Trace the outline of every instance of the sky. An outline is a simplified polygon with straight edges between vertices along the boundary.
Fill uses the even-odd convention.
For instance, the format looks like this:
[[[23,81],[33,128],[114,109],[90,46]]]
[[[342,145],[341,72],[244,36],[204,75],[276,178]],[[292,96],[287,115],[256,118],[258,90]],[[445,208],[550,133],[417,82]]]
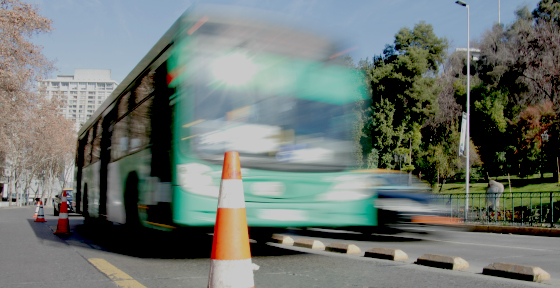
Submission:
[[[37,5],[41,15],[51,19],[54,30],[47,34],[35,36],[30,40],[35,44],[43,46],[43,54],[55,63],[56,71],[52,72],[49,78],[54,78],[59,74],[72,75],[75,69],[111,69],[113,79],[120,83],[184,11],[193,4],[207,3],[233,5],[260,9],[272,12],[295,27],[325,36],[337,42],[342,49],[354,49],[349,53],[355,61],[381,54],[386,44],[392,44],[396,33],[403,27],[413,28],[415,24],[423,21],[432,25],[437,37],[445,37],[449,40],[451,53],[456,47],[467,47],[467,8],[456,4],[453,0],[229,0],[80,0],[22,0]],[[539,0],[466,0],[470,8],[470,36],[471,42],[481,38],[498,20],[499,10],[502,24],[510,24],[515,20],[514,10],[526,5],[533,11]]]

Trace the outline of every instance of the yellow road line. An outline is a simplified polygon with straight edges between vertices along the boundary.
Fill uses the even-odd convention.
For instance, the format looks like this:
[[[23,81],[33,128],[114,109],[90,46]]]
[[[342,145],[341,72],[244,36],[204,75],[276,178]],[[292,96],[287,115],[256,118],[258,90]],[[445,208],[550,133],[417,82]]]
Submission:
[[[120,287],[127,288],[147,288],[135,280],[130,276],[124,272],[114,266],[105,260],[100,258],[91,258],[87,260],[99,270],[106,275],[112,280]]]

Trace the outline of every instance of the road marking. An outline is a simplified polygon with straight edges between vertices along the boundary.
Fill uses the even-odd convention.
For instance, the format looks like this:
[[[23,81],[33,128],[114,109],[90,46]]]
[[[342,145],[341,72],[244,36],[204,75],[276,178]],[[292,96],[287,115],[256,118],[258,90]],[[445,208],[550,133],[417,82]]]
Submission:
[[[99,270],[116,283],[119,287],[130,288],[148,288],[143,285],[124,272],[114,266],[105,260],[100,258],[89,258],[88,261]]]

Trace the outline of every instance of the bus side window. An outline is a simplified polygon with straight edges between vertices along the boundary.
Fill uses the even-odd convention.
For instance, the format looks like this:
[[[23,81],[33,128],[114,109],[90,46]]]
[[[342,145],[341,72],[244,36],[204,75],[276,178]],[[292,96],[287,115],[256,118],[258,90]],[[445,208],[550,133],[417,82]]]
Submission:
[[[111,160],[113,161],[118,159],[124,156],[128,153],[128,138],[129,134],[128,127],[128,123],[129,117],[122,117],[128,112],[129,104],[130,92],[129,92],[120,98],[117,107],[117,114],[118,120],[114,127],[111,153],[112,155]]]
[[[100,158],[101,147],[102,127],[101,125],[103,120],[102,118],[98,120],[98,121],[94,127],[96,128],[94,129],[95,133],[92,145],[93,145],[92,150],[92,156],[91,163],[93,163],[97,162]]]
[[[133,152],[145,147],[149,144],[150,136],[151,132],[150,117],[153,99],[152,94],[154,90],[154,82],[153,78],[154,72],[151,71],[143,77],[140,84],[136,87],[134,95],[135,99],[134,105],[139,105],[131,112],[130,127],[130,150]]]
[[[91,153],[92,148],[93,136],[94,129],[91,129],[88,131],[87,142],[84,148],[84,166],[86,166],[92,163],[91,160],[92,160]]]

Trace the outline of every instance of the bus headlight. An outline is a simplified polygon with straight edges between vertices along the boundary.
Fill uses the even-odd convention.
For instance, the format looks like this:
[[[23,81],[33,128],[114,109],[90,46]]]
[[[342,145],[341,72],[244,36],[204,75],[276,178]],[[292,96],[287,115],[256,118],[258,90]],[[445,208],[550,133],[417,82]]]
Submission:
[[[218,185],[215,185],[213,177],[210,175],[213,171],[210,167],[202,164],[196,163],[177,165],[177,173],[179,185],[188,192],[190,193],[216,198],[218,198],[219,194],[219,189]]]

